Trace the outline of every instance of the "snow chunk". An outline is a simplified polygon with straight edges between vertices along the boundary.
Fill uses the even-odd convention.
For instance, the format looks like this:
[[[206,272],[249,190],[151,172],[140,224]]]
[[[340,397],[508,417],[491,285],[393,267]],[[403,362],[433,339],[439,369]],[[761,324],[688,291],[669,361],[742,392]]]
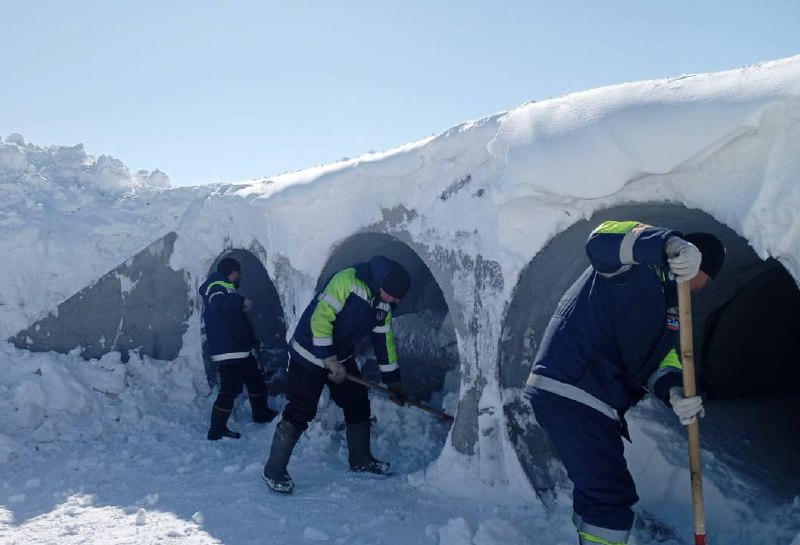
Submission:
[[[41,386],[31,380],[26,380],[17,389],[14,396],[14,404],[16,408],[14,415],[15,422],[18,427],[25,429],[36,429],[42,422],[45,415],[47,403],[44,392]]]
[[[24,171],[26,166],[25,154],[19,146],[14,144],[0,144],[0,173],[20,173]]]
[[[137,171],[133,178],[137,185],[144,187],[148,187],[167,188],[171,186],[170,178],[163,172],[157,169],[155,171],[151,172],[144,170]]]
[[[499,545],[511,543],[526,543],[529,538],[507,521],[498,518],[494,518],[481,522],[473,541],[474,545]]]
[[[5,139],[6,142],[14,144],[21,146],[25,146],[25,141],[23,135],[19,133],[10,133]]]
[[[315,541],[327,541],[331,538],[326,533],[320,530],[316,529],[312,527],[306,527],[303,532],[303,536],[307,539]]]
[[[466,521],[462,516],[458,518],[450,519],[448,523],[439,529],[439,545],[473,545],[472,533]]]

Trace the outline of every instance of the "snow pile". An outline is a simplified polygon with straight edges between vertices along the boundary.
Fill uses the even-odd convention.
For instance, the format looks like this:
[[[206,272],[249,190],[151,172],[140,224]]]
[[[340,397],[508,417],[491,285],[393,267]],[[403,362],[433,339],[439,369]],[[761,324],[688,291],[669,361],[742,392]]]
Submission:
[[[236,446],[209,444],[204,438],[209,402],[199,350],[199,316],[193,314],[180,358],[170,363],[135,357],[124,367],[115,353],[87,363],[73,355],[35,354],[0,345],[0,412],[0,457],[20,472],[2,479],[0,521],[21,517],[20,541],[41,531],[74,535],[58,521],[81,500],[84,487],[96,487],[117,530],[128,524],[148,531],[146,538],[190,542],[189,532],[203,526],[203,539],[245,542],[261,539],[266,524],[277,542],[330,541],[337,543],[414,542],[489,545],[534,536],[544,542],[575,542],[565,490],[561,489],[557,514],[540,509],[509,440],[496,356],[505,312],[521,271],[555,234],[605,208],[632,202],[669,202],[704,210],[746,238],[759,255],[777,257],[796,278],[800,278],[799,159],[800,123],[800,57],[724,73],[621,85],[532,104],[454,128],[442,134],[383,153],[245,184],[169,189],[160,174],[134,174],[112,158],[89,159],[81,148],[38,148],[13,135],[0,142],[0,187],[7,196],[0,205],[0,276],[0,338],[12,335],[171,230],[178,235],[170,266],[197,282],[224,248],[262,248],[259,256],[277,287],[290,331],[308,301],[333,247],[370,228],[411,242],[443,291],[456,334],[460,371],[459,399],[442,400],[449,411],[458,400],[463,446],[437,443],[448,432],[428,415],[375,400],[376,453],[412,475],[377,487],[346,474],[340,411],[325,401],[290,465],[305,510],[265,495],[257,477],[272,429],[248,425],[241,405],[234,420],[246,435]],[[663,509],[666,521],[682,528],[676,539],[648,523],[634,530],[634,542],[672,544],[688,538],[688,477],[673,458],[683,446],[674,430],[649,426],[634,413],[630,421],[637,440],[630,453],[645,508]],[[771,498],[760,498],[725,465],[712,460],[707,482],[709,525],[726,543],[797,542],[799,504],[772,507]],[[157,493],[162,513],[174,513],[187,524],[176,530],[149,532],[154,509],[144,498]],[[26,486],[37,470],[53,481],[46,490]],[[45,456],[30,467],[19,462],[39,447]],[[79,505],[80,520],[91,520],[97,504]],[[489,500],[512,504],[492,510],[483,505]],[[450,338],[431,339],[432,344],[451,346]],[[47,464],[67,465],[63,476]],[[100,438],[91,448],[80,441]],[[83,536],[99,538],[85,526]]]
[[[209,190],[195,190],[188,193],[177,189],[169,190],[169,178],[160,171],[133,173],[119,160],[103,155],[96,159],[86,154],[82,145],[41,147],[25,142],[21,135],[13,134],[0,140],[0,237],[0,252],[5,257],[0,262],[0,275],[6,280],[0,295],[0,340],[9,337],[72,295],[174,228],[194,198],[202,198]]]
[[[18,350],[5,342],[0,347],[0,414],[7,415],[0,420],[0,462],[7,463],[14,455],[23,453],[38,444],[60,441],[86,441],[98,439],[111,429],[139,421],[144,414],[165,403],[186,404],[194,402],[199,394],[208,395],[208,387],[202,375],[202,361],[196,369],[198,358],[180,358],[171,362],[162,362],[145,357],[133,357],[124,365],[118,352],[108,353],[99,360],[85,361],[75,354],[35,353]]]
[[[0,185],[13,184],[30,185],[38,189],[51,183],[62,188],[62,197],[70,190],[85,190],[92,193],[107,194],[118,194],[140,188],[170,188],[170,178],[158,169],[152,172],[141,170],[134,174],[118,159],[105,155],[95,158],[86,154],[82,144],[71,146],[53,146],[46,148],[26,143],[23,136],[14,132],[4,139],[0,136]]]

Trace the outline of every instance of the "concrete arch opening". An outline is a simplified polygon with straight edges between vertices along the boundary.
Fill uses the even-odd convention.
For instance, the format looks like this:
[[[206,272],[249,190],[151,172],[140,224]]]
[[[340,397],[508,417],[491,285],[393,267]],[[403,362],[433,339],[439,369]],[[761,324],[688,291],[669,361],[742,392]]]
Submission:
[[[288,359],[286,335],[287,331],[286,321],[277,290],[261,260],[249,251],[242,249],[233,249],[224,252],[214,262],[208,274],[216,270],[217,264],[222,258],[231,257],[240,263],[242,275],[239,292],[254,303],[251,315],[251,322],[258,341],[257,353],[260,366],[267,377],[270,388],[270,395],[286,393],[286,368]],[[216,382],[216,370],[207,356],[204,345],[204,357],[210,382]]]
[[[700,294],[693,297],[694,346],[699,385],[706,399],[706,417],[703,423],[704,448],[781,497],[792,498],[800,488],[800,469],[794,461],[800,451],[800,424],[795,416],[800,412],[800,367],[795,363],[800,355],[800,291],[795,280],[776,259],[761,260],[742,237],[704,212],[670,204],[622,205],[598,212],[589,221],[581,221],[554,237],[522,272],[504,320],[503,336],[499,348],[500,379],[503,390],[521,392],[546,326],[562,294],[589,264],[583,247],[592,228],[608,219],[631,220],[672,227],[684,232],[705,231],[714,233],[726,244],[727,256],[723,273]],[[533,424],[529,403],[519,396],[504,400],[509,433],[524,470],[535,487],[541,489],[552,486],[545,464],[553,454],[541,430]],[[680,432],[680,426],[670,419],[667,423]],[[652,418],[669,419],[663,411]]]
[[[460,368],[456,334],[444,294],[427,265],[409,245],[392,236],[381,233],[360,233],[346,240],[333,250],[318,280],[317,290],[321,290],[333,274],[356,263],[365,262],[377,255],[382,255],[399,263],[410,273],[411,289],[394,311],[393,327],[405,391],[413,398],[436,408],[442,408],[455,416],[460,384]],[[447,437],[450,425],[415,408],[407,407],[397,413],[410,420],[405,422],[410,429],[392,431],[398,433],[394,440],[403,441],[400,435],[421,434],[419,444],[428,446],[405,453],[398,469],[402,471],[411,471],[424,467],[437,457]],[[356,348],[356,357],[365,379],[377,382],[382,379],[370,344],[367,339]],[[373,395],[373,413],[375,410],[377,396]]]

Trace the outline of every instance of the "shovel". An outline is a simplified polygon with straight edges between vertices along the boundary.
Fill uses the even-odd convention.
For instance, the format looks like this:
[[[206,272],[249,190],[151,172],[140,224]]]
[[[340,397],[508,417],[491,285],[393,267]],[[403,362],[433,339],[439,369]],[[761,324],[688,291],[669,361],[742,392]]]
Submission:
[[[429,406],[421,402],[406,398],[405,403],[416,407],[435,415],[447,421],[453,421],[454,417],[444,412]],[[346,378],[353,382],[374,390],[379,391],[387,395],[393,395],[393,392],[387,388],[353,375],[347,373]]]
[[[695,373],[693,347],[691,296],[689,282],[680,282],[678,286],[678,291],[680,322],[680,335],[681,359],[683,370],[683,378],[684,396],[689,397],[696,396]],[[687,426],[689,451],[689,462],[691,478],[694,521],[695,545],[707,545],[704,504],[703,498],[700,448],[699,417],[694,422]]]

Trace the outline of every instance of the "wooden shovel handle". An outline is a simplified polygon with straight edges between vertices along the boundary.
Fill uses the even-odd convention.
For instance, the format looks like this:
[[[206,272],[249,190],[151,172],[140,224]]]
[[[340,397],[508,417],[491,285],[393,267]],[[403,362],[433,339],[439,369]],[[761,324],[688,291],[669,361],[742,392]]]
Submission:
[[[448,421],[453,421],[454,417],[442,411],[438,410],[418,401],[410,399],[405,399],[406,404],[414,406]],[[383,392],[387,395],[393,395],[393,392],[387,388],[359,377],[347,373],[346,379],[371,389]]]
[[[680,282],[678,286],[678,298],[679,302],[681,361],[683,369],[683,380],[684,396],[689,397],[697,396],[693,347],[693,335],[691,301],[691,294],[689,282]],[[689,462],[691,478],[695,536],[695,545],[707,545],[704,503],[703,499],[699,425],[699,417],[694,422],[687,427],[689,451]]]

